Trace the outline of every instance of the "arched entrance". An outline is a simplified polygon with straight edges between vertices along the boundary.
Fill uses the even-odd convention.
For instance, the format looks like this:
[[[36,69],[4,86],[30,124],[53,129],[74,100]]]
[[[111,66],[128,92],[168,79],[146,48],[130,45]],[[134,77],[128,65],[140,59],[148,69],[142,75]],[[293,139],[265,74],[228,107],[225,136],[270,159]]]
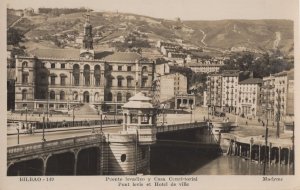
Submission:
[[[87,91],[86,90],[83,94],[83,102],[85,103],[89,103],[89,92]]]

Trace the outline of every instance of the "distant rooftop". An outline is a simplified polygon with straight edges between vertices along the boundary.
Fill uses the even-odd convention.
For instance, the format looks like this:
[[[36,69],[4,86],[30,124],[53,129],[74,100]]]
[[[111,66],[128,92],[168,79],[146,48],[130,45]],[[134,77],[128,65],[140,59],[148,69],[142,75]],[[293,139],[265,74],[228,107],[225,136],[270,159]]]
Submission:
[[[114,53],[105,57],[104,56],[104,60],[109,62],[113,62],[117,61],[116,62],[120,61],[125,62],[134,62],[141,59],[141,55],[137,53],[133,52],[118,52]]]
[[[50,58],[67,59],[79,59],[80,53],[80,51],[79,50],[71,49],[35,49],[31,51],[28,53],[39,58]]]
[[[35,49],[29,52],[29,54],[33,56],[35,56],[39,58],[46,58],[67,59],[80,59],[80,50],[74,49]],[[110,62],[134,62],[141,59],[141,55],[137,53],[133,52],[95,52],[95,59],[102,60]]]
[[[251,78],[244,80],[238,83],[241,84],[262,84],[263,82],[263,80],[259,78]]]

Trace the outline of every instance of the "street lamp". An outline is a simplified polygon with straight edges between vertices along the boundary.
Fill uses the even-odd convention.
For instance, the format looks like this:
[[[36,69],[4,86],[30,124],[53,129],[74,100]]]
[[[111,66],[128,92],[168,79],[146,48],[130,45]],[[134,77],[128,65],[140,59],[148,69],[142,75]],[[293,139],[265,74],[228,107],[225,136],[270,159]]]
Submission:
[[[45,142],[46,141],[45,136],[45,114],[43,111],[43,124],[42,137],[42,141]]]
[[[102,126],[102,116],[103,114],[100,106],[99,105],[99,109],[100,121],[100,133],[102,134],[103,133]]]
[[[267,120],[266,126],[265,137],[265,142],[264,157],[264,162],[263,175],[267,174],[266,173],[266,160],[267,162],[266,158],[267,154],[267,150],[268,136],[268,118]],[[269,149],[271,148],[270,146]]]
[[[26,105],[25,110],[25,121],[26,129],[26,131],[28,127],[27,120],[27,115],[28,109]]]
[[[276,137],[279,138],[280,136],[280,123],[279,125],[280,119],[280,112],[281,100],[280,96],[281,92],[282,91],[277,89],[276,91],[277,93],[277,115],[276,113],[277,117],[277,119],[276,117],[277,122]]]
[[[194,106],[192,105],[190,105],[191,113],[190,123],[192,123],[193,118],[192,120],[192,118]]]
[[[165,119],[164,111],[165,107],[165,104],[162,104],[162,107],[163,111],[162,109],[163,116],[163,120],[162,124],[164,127]]]
[[[75,115],[74,113],[75,107],[76,106],[73,106],[72,109],[72,123],[74,128],[75,124],[74,126]]]
[[[17,144],[19,144],[19,134],[20,126],[18,125],[16,129],[17,131]]]

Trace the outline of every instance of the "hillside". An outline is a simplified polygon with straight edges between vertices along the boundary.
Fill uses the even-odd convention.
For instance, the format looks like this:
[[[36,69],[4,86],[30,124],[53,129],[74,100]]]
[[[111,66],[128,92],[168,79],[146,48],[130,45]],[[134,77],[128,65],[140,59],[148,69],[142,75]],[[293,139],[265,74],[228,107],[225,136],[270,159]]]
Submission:
[[[94,27],[93,34],[94,32],[95,47],[110,43],[121,36],[125,36],[136,30],[147,35],[146,39],[154,43],[157,40],[166,40],[173,41],[176,39],[184,40],[184,42],[209,49],[214,49],[219,51],[244,49],[256,51],[265,51],[273,49],[278,49],[285,55],[293,55],[293,22],[286,20],[232,20],[210,21],[193,21],[167,20],[132,14],[108,12],[92,12],[91,17],[91,23]],[[32,44],[43,42],[43,45],[55,46],[71,46],[68,48],[79,48],[79,44],[76,44],[76,40],[83,31],[84,18],[82,13],[74,13],[57,16],[51,16],[46,14],[27,17],[23,19],[13,27],[23,33],[26,39],[25,46],[30,49]],[[14,16],[8,14],[8,20],[16,20]]]

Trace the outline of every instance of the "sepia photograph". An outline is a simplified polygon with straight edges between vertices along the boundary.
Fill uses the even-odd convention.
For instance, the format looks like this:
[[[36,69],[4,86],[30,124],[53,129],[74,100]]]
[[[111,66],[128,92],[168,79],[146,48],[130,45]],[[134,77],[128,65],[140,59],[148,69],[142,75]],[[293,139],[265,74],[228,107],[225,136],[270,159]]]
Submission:
[[[1,87],[4,94],[1,105],[2,130],[4,157],[3,162],[5,177],[18,183],[39,181],[51,183],[63,176],[81,176],[85,180],[99,175],[104,183],[112,183],[115,188],[136,188],[135,183],[152,188],[165,187],[190,188],[203,182],[202,177],[217,176],[232,176],[258,177],[258,181],[278,182],[273,188],[295,176],[297,164],[296,160],[295,125],[296,100],[294,82],[295,63],[298,38],[299,1],[268,0],[184,1],[117,0],[83,1],[78,0],[44,1],[28,0],[24,1],[8,0],[1,7],[4,13],[2,31],[7,36],[2,46],[4,58],[2,66],[4,75]],[[289,189],[295,186],[285,186]]]

